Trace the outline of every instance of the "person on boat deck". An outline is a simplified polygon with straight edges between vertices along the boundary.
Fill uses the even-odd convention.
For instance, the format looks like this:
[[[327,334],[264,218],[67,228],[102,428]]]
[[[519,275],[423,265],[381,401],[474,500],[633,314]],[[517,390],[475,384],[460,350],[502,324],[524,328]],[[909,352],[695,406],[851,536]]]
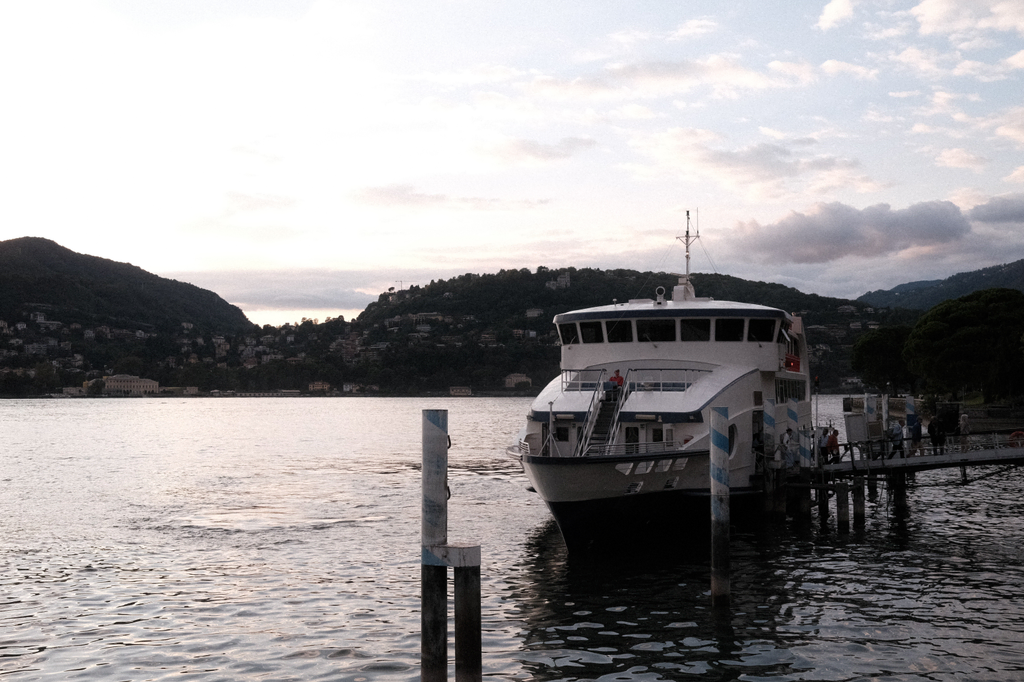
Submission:
[[[823,461],[827,459],[828,443],[828,437],[831,429],[826,428],[822,430],[818,443],[818,453],[821,460]]]
[[[620,374],[620,369],[615,369],[614,373],[610,379],[610,381],[616,384],[618,388],[622,387],[624,382],[624,378]]]

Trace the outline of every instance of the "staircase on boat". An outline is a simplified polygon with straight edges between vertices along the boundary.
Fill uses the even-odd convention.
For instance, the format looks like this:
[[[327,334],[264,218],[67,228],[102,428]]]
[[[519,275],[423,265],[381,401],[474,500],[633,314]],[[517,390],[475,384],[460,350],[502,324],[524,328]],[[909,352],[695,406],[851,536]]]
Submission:
[[[611,429],[619,403],[613,400],[605,400],[600,403],[600,408],[595,417],[594,425],[587,448],[587,452],[596,447],[603,448],[608,445],[611,439]]]

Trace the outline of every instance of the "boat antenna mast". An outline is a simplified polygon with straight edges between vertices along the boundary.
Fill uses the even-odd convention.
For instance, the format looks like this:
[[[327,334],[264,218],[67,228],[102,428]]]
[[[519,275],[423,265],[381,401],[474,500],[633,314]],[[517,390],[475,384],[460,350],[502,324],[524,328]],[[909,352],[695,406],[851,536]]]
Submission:
[[[683,242],[685,247],[685,257],[686,265],[685,274],[679,275],[679,282],[673,291],[673,300],[679,301],[684,300],[693,300],[696,298],[694,289],[690,279],[690,245],[699,238],[699,225],[695,226],[695,233],[691,236],[690,230],[690,211],[686,210],[686,231],[684,236],[677,237],[677,239]]]

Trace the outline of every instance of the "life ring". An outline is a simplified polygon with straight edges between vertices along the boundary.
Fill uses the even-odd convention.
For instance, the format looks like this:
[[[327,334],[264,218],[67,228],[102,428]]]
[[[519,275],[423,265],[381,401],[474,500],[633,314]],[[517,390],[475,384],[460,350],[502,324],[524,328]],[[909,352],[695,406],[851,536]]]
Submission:
[[[1024,431],[1015,431],[1009,435],[1008,442],[1011,447],[1019,448],[1024,447]]]

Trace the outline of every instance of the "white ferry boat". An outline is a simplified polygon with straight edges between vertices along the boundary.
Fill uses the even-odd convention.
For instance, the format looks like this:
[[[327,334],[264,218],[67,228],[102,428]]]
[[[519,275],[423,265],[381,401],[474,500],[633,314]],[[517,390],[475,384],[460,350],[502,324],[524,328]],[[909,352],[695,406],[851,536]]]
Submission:
[[[568,312],[553,318],[561,341],[561,371],[532,402],[526,425],[507,452],[520,461],[530,483],[551,510],[570,552],[660,535],[667,541],[683,530],[707,535],[710,526],[709,429],[711,407],[728,407],[730,495],[734,519],[757,509],[765,457],[772,458],[778,436],[811,422],[809,371],[801,318],[771,307],[697,297],[689,280],[689,224],[686,232],[687,266],[669,300],[660,286],[655,297]]]

